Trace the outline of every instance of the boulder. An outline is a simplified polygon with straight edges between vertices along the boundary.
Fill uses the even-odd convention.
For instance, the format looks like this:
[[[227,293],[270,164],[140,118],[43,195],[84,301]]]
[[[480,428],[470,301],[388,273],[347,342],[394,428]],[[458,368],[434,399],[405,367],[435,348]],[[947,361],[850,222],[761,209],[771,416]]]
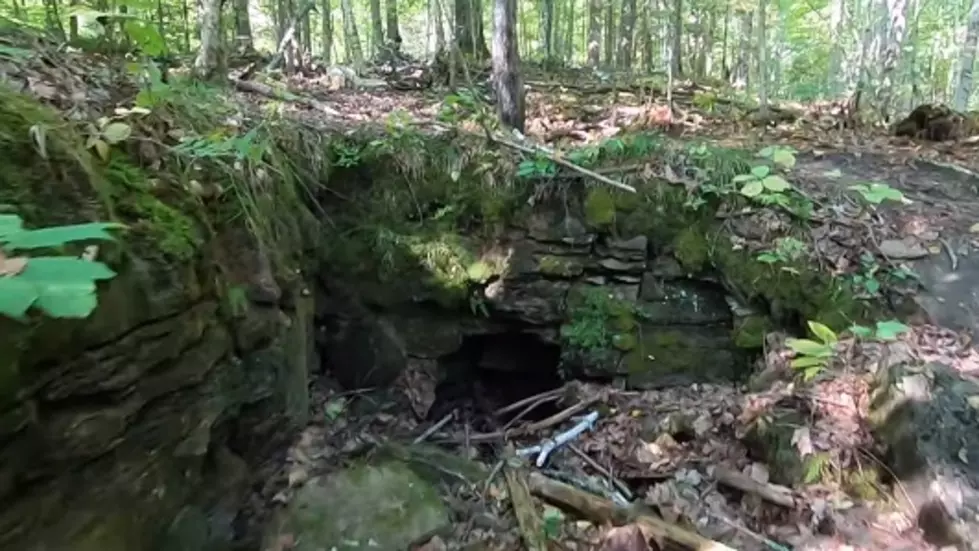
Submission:
[[[286,508],[276,516],[266,537],[266,548],[271,548],[283,535],[295,542],[294,551],[347,550],[373,549],[379,551],[400,551],[424,538],[451,527],[449,513],[435,487],[417,474],[405,463],[393,459],[375,465],[361,464],[324,476],[311,479],[296,494]]]
[[[917,513],[917,522],[927,541],[938,546],[955,546],[960,549],[979,550],[979,437],[979,385],[976,380],[941,364],[933,363],[921,366],[906,361],[883,367],[878,373],[873,391],[870,416],[875,437],[883,451],[884,460],[893,476],[897,478],[894,494],[896,500]]]

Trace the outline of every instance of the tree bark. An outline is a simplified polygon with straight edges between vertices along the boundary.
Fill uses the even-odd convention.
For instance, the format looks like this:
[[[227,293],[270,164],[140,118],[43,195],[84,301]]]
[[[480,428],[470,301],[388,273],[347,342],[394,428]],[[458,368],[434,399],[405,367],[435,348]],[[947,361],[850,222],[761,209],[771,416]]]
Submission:
[[[362,66],[364,59],[352,6],[352,0],[341,0],[341,8],[343,20],[345,53],[348,62],[352,62],[358,67]]]
[[[589,0],[588,7],[588,18],[589,16],[587,53],[588,65],[594,68],[599,66],[601,59],[602,6],[602,0]]]
[[[672,43],[671,62],[673,74],[678,77],[683,74],[682,45],[684,31],[683,26],[683,0],[674,0],[673,22],[672,29]]]
[[[215,80],[219,77],[220,35],[220,16],[221,4],[220,0],[202,0],[202,9],[200,15],[200,45],[198,53],[194,62],[193,71],[197,78],[203,80]]]
[[[381,9],[380,0],[369,0],[370,11],[371,15],[371,51],[376,53],[384,44],[384,38],[383,23]]]
[[[401,43],[402,39],[399,30],[399,22],[397,4],[397,0],[385,0],[386,4],[386,12],[387,36],[388,40],[397,44]]]
[[[969,15],[965,40],[961,48],[958,62],[959,66],[953,101],[954,109],[958,111],[967,111],[973,87],[973,72],[977,43],[979,39],[979,0],[973,0]]]
[[[455,22],[456,46],[461,53],[472,56],[478,59],[485,59],[490,56],[485,40],[481,0],[455,0]]]
[[[323,47],[322,56],[324,61],[328,66],[332,61],[332,51],[334,42],[332,12],[331,0],[322,0],[321,15],[321,28]]]
[[[523,132],[525,121],[525,94],[520,72],[520,62],[516,39],[516,15],[517,7],[516,0],[494,0],[494,24],[492,46],[493,81],[497,99],[498,110],[501,122],[505,126]]]
[[[618,61],[617,65],[622,68],[628,70],[632,69],[633,53],[633,42],[636,18],[636,0],[623,0],[622,5],[622,12],[620,18],[620,32],[618,56]]]

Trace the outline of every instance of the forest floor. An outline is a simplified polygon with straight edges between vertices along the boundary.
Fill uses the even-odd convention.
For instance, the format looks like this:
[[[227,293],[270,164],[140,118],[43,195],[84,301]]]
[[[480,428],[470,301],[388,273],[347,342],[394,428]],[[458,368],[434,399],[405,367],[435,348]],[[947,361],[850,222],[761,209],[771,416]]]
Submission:
[[[555,457],[560,470],[608,478],[646,489],[637,499],[666,519],[738,549],[786,549],[773,541],[787,542],[797,549],[925,549],[906,513],[876,509],[872,504],[857,503],[840,487],[815,483],[789,489],[769,483],[766,465],[754,461],[739,436],[764,407],[791,395],[814,420],[794,441],[799,450],[833,450],[832,461],[848,465],[872,460],[866,414],[869,397],[865,375],[900,345],[906,353],[927,360],[941,360],[965,372],[976,372],[979,362],[964,327],[943,328],[924,320],[891,344],[847,341],[835,376],[816,380],[802,393],[791,385],[777,385],[765,392],[750,393],[740,386],[708,385],[631,393],[597,385],[571,384],[570,404],[608,403],[609,414],[574,442],[576,451]],[[793,147],[798,153],[790,181],[817,205],[811,232],[812,260],[833,273],[852,273],[863,254],[868,252],[895,266],[927,257],[943,259],[952,268],[979,245],[979,174],[979,158],[972,143],[927,144],[891,137],[882,129],[841,129],[816,106],[793,122],[772,127],[752,126],[746,114],[719,96],[710,108],[694,107],[695,92],[677,93],[676,114],[669,116],[663,97],[595,84],[562,84],[531,79],[527,113],[527,138],[548,149],[594,144],[626,133],[657,128],[677,138],[756,150],[772,145]],[[286,465],[271,465],[267,485],[256,492],[252,503],[256,516],[289,500],[293,489],[315,473],[325,471],[366,442],[419,437],[430,424],[417,419],[406,405],[427,389],[411,388],[343,394],[324,380],[315,388],[315,419],[288,454]],[[276,109],[302,124],[332,129],[382,122],[397,111],[419,126],[445,126],[436,120],[445,96],[427,92],[327,90],[317,78],[288,78],[289,102],[240,89],[233,92],[238,103],[261,109]],[[5,81],[68,112],[90,116],[110,112],[133,93],[132,82],[101,61],[78,54],[13,59],[8,51],[0,57],[0,69]],[[482,485],[465,490],[451,502],[461,521],[452,535],[422,543],[430,551],[482,542],[492,549],[518,549],[521,536],[498,468]],[[649,550],[628,528],[610,529],[609,519],[561,517],[555,535],[561,549]],[[867,209],[848,193],[849,186],[866,181],[885,181],[912,202],[897,208]],[[745,246],[768,249],[782,222],[768,212],[731,213],[732,224],[747,224],[759,229]],[[662,178],[689,187],[697,184],[662,160],[651,159],[637,166],[604,168],[602,174],[612,177],[630,172]],[[462,454],[474,454],[467,426],[455,419],[428,438],[454,442]],[[530,446],[559,431],[547,424],[520,441]],[[784,371],[788,358],[775,354],[764,359],[766,368]],[[738,483],[727,472],[742,473],[750,481]],[[293,546],[285,534],[276,551]],[[671,427],[684,424],[682,442]]]

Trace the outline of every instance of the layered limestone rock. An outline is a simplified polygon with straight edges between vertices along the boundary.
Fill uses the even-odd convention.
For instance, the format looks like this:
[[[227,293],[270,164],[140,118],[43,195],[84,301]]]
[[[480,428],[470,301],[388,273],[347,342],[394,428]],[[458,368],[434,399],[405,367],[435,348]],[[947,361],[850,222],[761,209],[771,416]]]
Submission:
[[[34,326],[1,319],[3,383],[0,404],[0,549],[135,551],[155,548],[185,551],[221,548],[233,538],[232,523],[252,479],[250,465],[291,428],[306,423],[308,374],[315,357],[312,334],[313,299],[298,275],[274,278],[267,267],[221,277],[207,261],[167,265],[126,254],[118,264],[119,276],[109,282],[100,295],[100,305],[90,319],[77,322],[45,320]],[[246,264],[263,264],[251,250],[222,251]]]
[[[350,300],[339,306],[342,297],[358,296],[370,305],[373,294],[358,292],[357,282],[339,290],[334,283],[328,297],[317,302],[334,306],[333,310],[319,312],[328,364],[348,386],[367,386],[392,382],[412,362],[434,362],[459,350],[467,337],[504,333],[528,333],[564,350],[563,364],[568,374],[610,379],[623,378],[636,388],[738,379],[747,368],[745,349],[756,345],[736,343],[735,318],[724,287],[709,275],[684,270],[673,251],[654,247],[646,234],[616,237],[592,227],[566,209],[543,205],[486,247],[475,263],[491,275],[471,282],[470,311],[449,309],[406,293],[402,302],[383,301],[368,309]],[[474,359],[483,368],[509,370],[506,361],[487,362]],[[416,288],[412,282],[398,282],[407,289]],[[515,355],[510,363],[520,363]]]

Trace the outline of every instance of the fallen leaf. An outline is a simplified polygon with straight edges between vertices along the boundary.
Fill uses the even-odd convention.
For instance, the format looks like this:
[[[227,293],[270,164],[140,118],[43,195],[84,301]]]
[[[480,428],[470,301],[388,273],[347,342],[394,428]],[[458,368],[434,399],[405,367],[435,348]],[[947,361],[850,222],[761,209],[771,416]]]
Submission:
[[[0,250],[0,277],[13,276],[20,274],[26,268],[28,261],[28,257],[6,257]]]
[[[437,535],[435,535],[429,540],[423,544],[414,548],[414,551],[445,551],[447,547],[443,540]]]
[[[651,551],[649,544],[638,525],[634,524],[623,526],[611,528],[605,535],[599,549],[601,551]]]

